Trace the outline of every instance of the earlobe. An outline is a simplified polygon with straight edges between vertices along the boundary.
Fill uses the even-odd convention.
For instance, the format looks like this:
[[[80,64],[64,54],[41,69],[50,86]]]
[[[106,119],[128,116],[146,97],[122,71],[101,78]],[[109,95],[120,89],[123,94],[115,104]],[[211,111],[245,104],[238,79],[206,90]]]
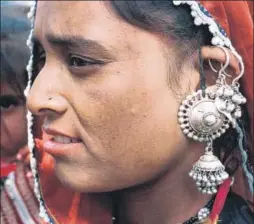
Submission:
[[[226,70],[226,73],[230,75],[233,79],[239,75],[240,71],[239,61],[235,56],[230,50],[225,48],[223,51],[223,49],[219,47],[204,46],[203,48],[202,46],[201,52],[203,59],[208,61],[208,60],[217,62],[220,64],[225,64],[227,60],[227,57],[224,51],[225,49],[226,50],[229,56],[229,62],[228,66]],[[222,68],[211,65],[218,71]]]

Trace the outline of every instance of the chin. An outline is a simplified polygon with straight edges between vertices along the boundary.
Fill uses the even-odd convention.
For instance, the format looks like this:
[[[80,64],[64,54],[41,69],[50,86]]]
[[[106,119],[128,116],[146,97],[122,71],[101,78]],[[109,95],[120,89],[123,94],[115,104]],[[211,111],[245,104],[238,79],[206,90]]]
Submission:
[[[62,183],[63,185],[73,191],[83,193],[101,193],[111,191],[113,190],[108,186],[100,181],[101,178],[96,178],[94,175],[90,174],[90,175],[86,172],[80,172],[81,169],[76,169],[72,167],[68,169],[67,170],[66,165],[62,166],[61,164],[56,164],[55,169],[55,173],[58,178]]]

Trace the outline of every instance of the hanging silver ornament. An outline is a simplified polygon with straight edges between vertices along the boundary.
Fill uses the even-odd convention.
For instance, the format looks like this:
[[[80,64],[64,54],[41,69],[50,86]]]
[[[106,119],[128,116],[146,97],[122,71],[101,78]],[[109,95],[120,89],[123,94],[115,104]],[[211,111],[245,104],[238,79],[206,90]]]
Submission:
[[[232,125],[234,129],[236,124],[236,119],[238,119],[242,115],[241,111],[241,107],[239,105],[246,103],[246,99],[239,91],[239,86],[236,82],[234,85],[226,85],[226,84],[219,87],[217,91],[216,90],[215,104],[219,112],[225,116],[229,120]]]
[[[208,218],[209,214],[210,214],[210,210],[207,208],[203,208],[199,210],[198,214],[198,218],[199,222],[201,222]]]
[[[191,95],[187,96],[185,100],[183,100],[178,113],[178,119],[181,128],[184,134],[193,139],[197,141],[204,142],[220,137],[229,127],[230,122],[224,114],[220,113],[215,103],[214,99],[216,96],[213,91],[207,90],[203,97],[202,92],[203,91],[199,90]]]
[[[223,183],[223,181],[227,179],[229,176],[227,172],[225,171],[225,167],[215,155],[213,155],[211,143],[210,142],[206,148],[206,151],[204,155],[200,157],[198,161],[194,164],[192,169],[189,174],[190,177],[195,181],[199,191],[205,194],[215,194],[217,191],[217,186]]]

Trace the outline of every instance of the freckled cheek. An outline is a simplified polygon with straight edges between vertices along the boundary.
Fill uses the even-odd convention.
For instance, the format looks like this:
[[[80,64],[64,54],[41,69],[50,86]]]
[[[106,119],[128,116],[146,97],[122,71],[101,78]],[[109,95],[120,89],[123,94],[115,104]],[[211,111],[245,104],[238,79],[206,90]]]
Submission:
[[[102,146],[96,153],[102,158],[114,169],[117,167],[120,173],[123,172],[135,174],[138,180],[142,180],[142,178],[148,179],[166,169],[172,158],[178,153],[176,149],[177,147],[181,148],[181,142],[182,140],[176,132],[177,123],[174,114],[170,109],[170,106],[163,108],[163,103],[156,105],[156,100],[158,96],[154,98],[150,96],[142,97],[136,95],[134,99],[132,98],[125,97],[125,100],[110,101],[103,107],[107,106],[107,110],[104,110],[105,116],[102,116],[98,126],[94,126],[93,133],[100,142],[94,142]],[[113,173],[117,173],[115,169]]]
[[[119,96],[104,98],[98,106],[93,108],[96,112],[94,113],[93,122],[91,127],[92,135],[96,136],[97,139],[99,139],[100,143],[104,148],[105,152],[111,151],[113,150],[115,154],[123,154],[129,144],[137,142],[138,134],[135,132],[139,132],[146,128],[146,125],[149,125],[152,107],[152,101],[150,97],[144,97],[142,93],[130,96],[132,94],[117,95]]]
[[[88,134],[92,140],[92,146],[91,150],[100,157],[107,161],[117,159],[123,159],[133,158],[138,155],[142,159],[147,152],[156,152],[157,145],[161,151],[166,151],[165,147],[168,148],[170,131],[175,130],[175,122],[170,122],[176,120],[176,115],[172,111],[175,106],[172,102],[174,100],[171,93],[169,93],[168,88],[164,83],[158,81],[151,83],[146,81],[141,72],[133,74],[129,73],[114,76],[109,74],[106,81],[96,85],[88,83],[85,89],[83,83],[77,91],[77,87],[73,92],[75,100],[75,110],[84,129]],[[83,92],[82,100],[79,92]]]

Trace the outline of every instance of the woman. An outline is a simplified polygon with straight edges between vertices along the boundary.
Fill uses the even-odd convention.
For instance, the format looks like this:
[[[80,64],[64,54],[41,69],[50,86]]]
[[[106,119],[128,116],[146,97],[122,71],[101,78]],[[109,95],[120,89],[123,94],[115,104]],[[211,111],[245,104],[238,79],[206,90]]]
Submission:
[[[237,46],[242,53],[246,62],[246,78],[243,86],[249,105],[252,105],[251,69],[249,48],[236,44],[232,45],[222,28],[216,24],[204,7],[193,1],[113,1],[65,2],[39,2],[36,7],[36,14],[33,33],[35,46],[29,43],[34,53],[36,77],[28,97],[28,107],[33,114],[45,116],[43,130],[54,137],[43,144],[43,150],[54,158],[56,177],[67,187],[78,192],[118,192],[113,195],[113,212],[117,223],[199,223],[205,221],[224,223],[251,223],[253,218],[246,204],[235,194],[228,193],[238,161],[236,151],[242,152],[244,160],[247,152],[243,148],[243,124],[249,134],[247,110],[243,106],[246,100],[240,92],[238,80],[242,77],[244,70],[242,59],[233,46]],[[226,2],[210,1],[203,3],[221,20],[229,23],[221,24],[232,31],[232,39],[252,47],[251,29],[252,23],[247,2]],[[54,222],[54,216],[44,204],[41,192],[37,191],[44,217],[50,222]],[[235,27],[235,19],[238,15],[234,8],[243,10],[241,16],[246,15],[247,32],[239,25]],[[243,160],[242,166],[247,176],[251,191],[253,176],[250,169]],[[241,31],[242,38],[234,36],[237,28]],[[38,185],[37,171],[33,169],[35,179]],[[212,150],[222,161],[226,167],[214,156]],[[32,57],[29,69],[31,75]],[[235,211],[245,210],[244,214]],[[90,219],[91,223],[100,223]],[[189,171],[194,180],[188,176]],[[33,168],[35,163],[33,154]]]

